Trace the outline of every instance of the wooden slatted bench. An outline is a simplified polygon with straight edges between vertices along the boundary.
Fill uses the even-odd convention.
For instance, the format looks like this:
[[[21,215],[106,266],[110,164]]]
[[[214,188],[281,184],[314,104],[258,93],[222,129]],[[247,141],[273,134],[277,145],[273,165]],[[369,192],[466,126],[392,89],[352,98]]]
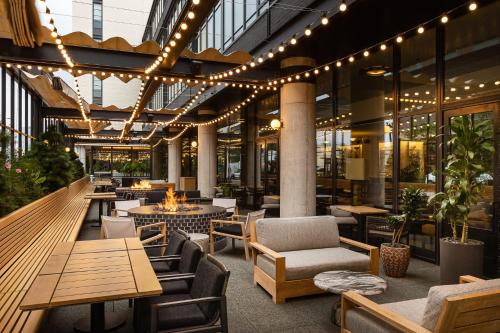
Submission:
[[[58,243],[68,241],[75,241],[82,225],[90,205],[90,199],[85,199],[85,195],[93,191],[93,186],[89,183],[88,176],[73,183],[68,187],[61,189],[38,200],[0,219],[0,332],[36,332],[39,328],[44,315],[44,311],[19,311],[19,305],[23,297],[43,265]]]

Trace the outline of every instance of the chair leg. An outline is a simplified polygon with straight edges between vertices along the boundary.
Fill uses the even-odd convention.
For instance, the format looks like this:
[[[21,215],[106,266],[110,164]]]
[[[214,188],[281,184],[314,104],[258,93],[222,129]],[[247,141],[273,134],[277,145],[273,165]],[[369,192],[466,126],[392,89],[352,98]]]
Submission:
[[[227,309],[226,297],[224,295],[221,301],[221,305],[220,314],[222,333],[227,333],[229,332],[228,328]]]
[[[234,238],[230,239],[232,240],[232,248],[234,251],[235,247],[235,239]]]
[[[248,239],[247,237],[243,237],[244,244],[245,256],[247,262],[249,259],[248,243]]]

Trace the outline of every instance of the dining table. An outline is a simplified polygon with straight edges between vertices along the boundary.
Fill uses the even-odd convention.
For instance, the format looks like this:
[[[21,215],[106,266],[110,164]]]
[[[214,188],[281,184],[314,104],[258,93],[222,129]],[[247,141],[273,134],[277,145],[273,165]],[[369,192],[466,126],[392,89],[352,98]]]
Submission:
[[[105,331],[117,328],[125,323],[125,317],[113,312],[105,313],[105,301],[111,301],[161,295],[162,288],[151,265],[147,255],[139,238],[121,238],[113,239],[65,242],[58,243],[27,291],[19,307],[22,311],[46,309],[82,304],[90,304],[90,318],[86,317],[79,320],[74,324],[75,330],[83,332],[101,333]]]
[[[387,210],[369,206],[357,205],[337,205],[336,208],[343,211],[350,212],[356,219],[358,223],[357,228],[357,240],[366,243],[367,239],[366,234],[366,217],[369,215],[384,215],[390,212]]]

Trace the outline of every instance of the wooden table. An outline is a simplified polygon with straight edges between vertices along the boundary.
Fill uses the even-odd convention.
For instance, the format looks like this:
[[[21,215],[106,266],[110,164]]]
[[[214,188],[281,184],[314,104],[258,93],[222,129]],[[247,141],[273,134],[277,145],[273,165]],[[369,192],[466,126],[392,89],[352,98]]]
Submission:
[[[88,194],[83,198],[88,199],[95,200],[99,200],[99,216],[98,220],[99,222],[99,227],[101,223],[101,217],[103,214],[103,201],[105,200],[107,201],[114,200],[118,199],[116,193],[112,192],[96,192],[94,193]],[[109,216],[110,214],[110,206],[108,201],[107,208],[108,214]]]
[[[92,183],[95,186],[112,186],[112,184],[111,180],[97,180]]]
[[[140,297],[161,295],[162,289],[141,243],[138,238],[117,239],[84,241],[59,243],[47,260],[25,295],[20,306],[20,310],[36,310],[71,305],[91,303],[90,331],[99,333],[111,328],[124,321],[111,322],[111,316],[105,316],[104,301],[135,298]],[[88,325],[88,319],[84,322]]]
[[[366,238],[366,215],[383,215],[389,213],[389,211],[384,209],[374,208],[376,207],[362,206],[341,205],[337,205],[336,208],[345,211],[349,212],[353,214],[357,220],[358,224],[357,228],[358,230],[358,241],[366,243],[367,239]]]

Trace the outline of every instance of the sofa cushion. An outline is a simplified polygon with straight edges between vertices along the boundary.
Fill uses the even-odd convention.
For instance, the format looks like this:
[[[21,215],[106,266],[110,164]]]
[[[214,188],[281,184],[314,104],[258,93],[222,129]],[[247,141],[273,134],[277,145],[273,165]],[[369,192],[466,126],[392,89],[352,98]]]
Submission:
[[[346,329],[353,333],[362,333],[366,332],[375,333],[400,333],[401,331],[388,324],[381,319],[376,317],[365,310],[361,308],[355,308],[347,311],[346,316]],[[382,307],[389,309],[418,324],[421,323],[423,313],[426,302],[426,298],[418,299],[392,303],[382,304]]]
[[[257,241],[263,245],[277,252],[313,249],[337,247],[339,244],[339,239],[338,228],[334,217],[330,216],[315,216],[311,217],[277,218],[267,218],[256,221],[256,231]]]
[[[470,293],[490,290],[499,289],[500,287],[500,279],[494,279],[492,280],[488,280],[462,284],[435,286],[430,288],[427,299],[428,300],[424,311],[423,317],[422,326],[434,332],[435,327],[441,311],[442,306],[446,298],[456,296],[464,295]]]
[[[368,271],[370,268],[370,258],[366,255],[340,247],[330,248],[304,250],[284,252],[280,252],[285,258],[285,280],[309,279],[322,272],[334,270]],[[275,262],[267,256],[262,254],[257,256],[257,266],[262,269],[265,273],[274,278],[276,274],[275,266]]]

